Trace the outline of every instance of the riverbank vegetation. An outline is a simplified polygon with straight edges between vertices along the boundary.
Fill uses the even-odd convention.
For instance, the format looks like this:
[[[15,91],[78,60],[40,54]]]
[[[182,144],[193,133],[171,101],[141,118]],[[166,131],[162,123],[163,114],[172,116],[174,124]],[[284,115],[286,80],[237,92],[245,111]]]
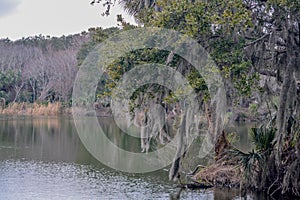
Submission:
[[[11,103],[9,104],[4,108],[0,110],[0,114],[5,115],[19,115],[40,116],[52,116],[67,115],[71,115],[71,109],[69,105],[65,105],[60,102],[48,103],[36,103],[38,102],[32,103],[25,103],[27,102],[18,103],[14,102],[16,103]]]

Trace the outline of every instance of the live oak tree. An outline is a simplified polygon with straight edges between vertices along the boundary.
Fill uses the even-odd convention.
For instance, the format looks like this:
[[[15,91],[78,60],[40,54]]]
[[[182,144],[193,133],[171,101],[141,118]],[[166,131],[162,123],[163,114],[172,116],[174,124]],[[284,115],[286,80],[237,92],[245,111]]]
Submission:
[[[152,26],[173,29],[190,36],[197,40],[210,53],[222,74],[228,94],[229,103],[233,106],[236,99],[243,98],[249,98],[255,92],[265,95],[269,92],[268,87],[259,87],[257,83],[261,77],[273,78],[278,83],[279,94],[271,94],[279,96],[275,119],[276,137],[276,145],[269,160],[261,170],[264,177],[251,180],[260,180],[260,182],[251,181],[249,186],[257,190],[264,190],[300,196],[300,176],[299,172],[300,162],[300,142],[299,138],[300,130],[299,126],[300,116],[299,111],[300,99],[299,94],[300,84],[299,77],[300,49],[299,38],[300,2],[296,0],[270,0],[266,1],[258,0],[206,1],[192,1],[169,1],[165,0],[151,1],[127,1],[121,0],[117,2],[124,6],[127,11],[134,16],[145,26]],[[114,2],[108,1],[107,5]],[[266,119],[270,120],[266,115]]]

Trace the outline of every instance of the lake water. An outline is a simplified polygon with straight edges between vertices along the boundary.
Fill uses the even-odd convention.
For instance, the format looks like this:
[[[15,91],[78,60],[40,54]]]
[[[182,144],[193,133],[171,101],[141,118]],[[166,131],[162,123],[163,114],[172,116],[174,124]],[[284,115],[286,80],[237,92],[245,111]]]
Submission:
[[[0,199],[116,199],[215,199],[222,200],[239,199],[239,191],[226,189],[190,190],[180,190],[175,183],[168,181],[168,168],[145,174],[132,174],[116,171],[104,165],[95,159],[86,149],[82,143],[76,131],[74,124],[73,119],[65,117],[61,118],[33,117],[6,117],[2,116],[0,119]],[[109,118],[101,118],[100,121],[113,140],[124,148],[134,151],[140,151],[140,147],[139,140],[132,140],[124,138],[121,132]],[[243,134],[238,139],[243,143],[249,145],[247,134]],[[242,147],[246,148],[245,145],[239,144]]]

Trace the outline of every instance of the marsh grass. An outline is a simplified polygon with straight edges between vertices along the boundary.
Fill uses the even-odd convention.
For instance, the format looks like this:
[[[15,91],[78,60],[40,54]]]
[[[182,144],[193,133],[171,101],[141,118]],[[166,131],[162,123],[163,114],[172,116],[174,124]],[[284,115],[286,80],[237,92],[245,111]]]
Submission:
[[[5,109],[0,110],[0,114],[7,115],[21,115],[50,116],[55,116],[69,113],[69,108],[68,108],[64,106],[60,102],[41,104],[43,103],[32,103],[34,104],[28,103],[23,103],[25,102],[21,103],[13,103],[9,104]]]

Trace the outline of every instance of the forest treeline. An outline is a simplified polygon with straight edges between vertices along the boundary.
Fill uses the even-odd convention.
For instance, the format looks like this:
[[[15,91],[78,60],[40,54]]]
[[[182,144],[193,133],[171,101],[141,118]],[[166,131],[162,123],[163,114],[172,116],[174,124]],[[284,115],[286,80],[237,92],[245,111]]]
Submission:
[[[80,34],[58,37],[49,37],[40,35],[21,39],[16,41],[12,41],[8,39],[0,39],[0,97],[6,100],[6,104],[13,102],[27,102],[32,103],[37,101],[42,102],[53,102],[55,101],[68,102],[70,99],[73,83],[78,69],[77,60],[77,54],[82,45],[86,43],[90,40],[90,33],[84,32]]]
[[[24,38],[14,41],[7,39],[0,39],[0,94],[1,102],[5,101],[6,106],[12,103],[40,103],[45,104],[49,103],[60,102],[70,106],[73,86],[77,72],[81,64],[90,51],[99,43],[107,38],[111,34],[120,31],[119,27],[103,29],[99,27],[97,28],[91,28],[87,31],[77,34],[59,37],[53,37],[40,35],[31,37]]]

